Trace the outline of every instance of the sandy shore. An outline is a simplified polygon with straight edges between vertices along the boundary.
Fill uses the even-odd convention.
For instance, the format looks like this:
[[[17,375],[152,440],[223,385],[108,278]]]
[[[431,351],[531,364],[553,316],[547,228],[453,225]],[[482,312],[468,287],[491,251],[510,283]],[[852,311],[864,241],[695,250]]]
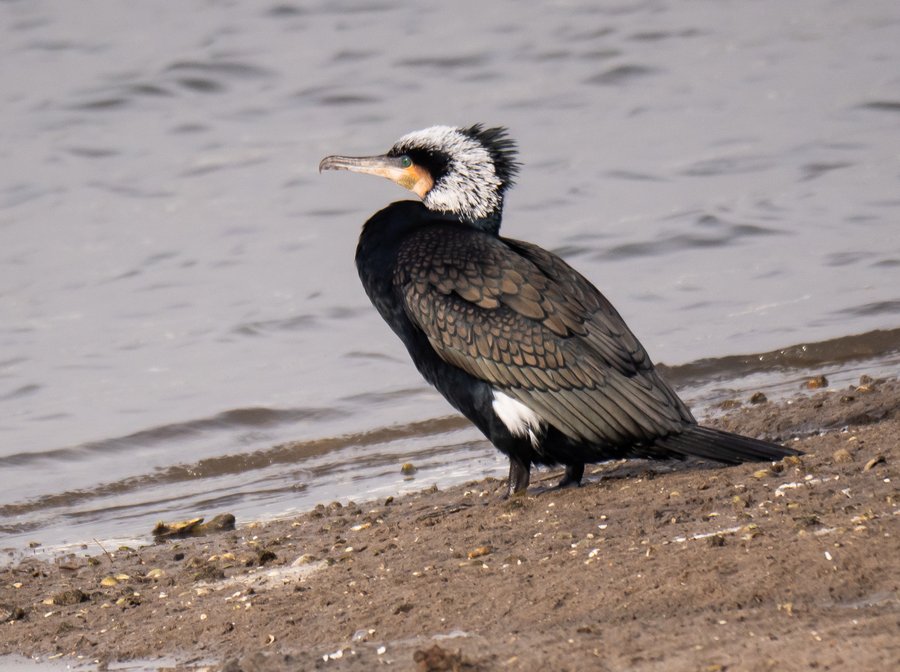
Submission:
[[[264,524],[238,524],[237,530],[132,549],[91,549],[49,562],[31,558],[0,572],[0,652],[92,661],[175,658],[183,669],[206,666],[231,672],[295,670],[705,670],[887,670],[900,665],[900,492],[900,383],[876,380],[847,390],[805,391],[785,403],[742,404],[714,423],[747,434],[789,441],[807,454],[781,463],[722,468],[699,464],[613,463],[590,469],[582,489],[540,491],[540,481],[526,497],[501,500],[502,482],[490,480],[376,502],[323,506],[296,518]]]

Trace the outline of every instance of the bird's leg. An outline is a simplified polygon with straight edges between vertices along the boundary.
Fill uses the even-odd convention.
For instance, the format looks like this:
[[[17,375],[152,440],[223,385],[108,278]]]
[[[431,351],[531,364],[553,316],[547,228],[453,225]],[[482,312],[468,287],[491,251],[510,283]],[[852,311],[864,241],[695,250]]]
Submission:
[[[524,495],[529,484],[530,478],[530,464],[511,456],[510,459],[510,464],[508,484],[507,497],[518,495]]]
[[[565,474],[559,482],[557,487],[562,488],[573,486],[577,487],[580,486],[584,471],[584,463],[576,463],[566,465]]]

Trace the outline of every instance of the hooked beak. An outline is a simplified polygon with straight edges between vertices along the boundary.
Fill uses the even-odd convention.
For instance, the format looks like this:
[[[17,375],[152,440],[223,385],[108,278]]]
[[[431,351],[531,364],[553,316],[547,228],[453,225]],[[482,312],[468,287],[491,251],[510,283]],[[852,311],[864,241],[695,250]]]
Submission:
[[[319,163],[319,171],[330,170],[345,170],[384,177],[411,191],[415,192],[420,198],[424,198],[435,182],[428,171],[419,165],[412,163],[405,168],[402,164],[402,157],[397,157],[386,155],[367,157],[328,156]]]

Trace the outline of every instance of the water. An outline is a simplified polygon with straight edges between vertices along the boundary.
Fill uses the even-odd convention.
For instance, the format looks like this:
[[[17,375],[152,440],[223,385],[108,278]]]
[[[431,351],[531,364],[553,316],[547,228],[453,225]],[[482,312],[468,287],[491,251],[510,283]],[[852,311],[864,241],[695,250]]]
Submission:
[[[506,471],[505,460],[423,383],[362,292],[351,261],[360,225],[375,209],[407,195],[386,181],[345,174],[316,174],[317,161],[327,153],[377,154],[403,133],[437,123],[507,125],[520,144],[524,170],[507,202],[504,232],[560,252],[607,293],[657,361],[668,363],[688,399],[702,406],[740,389],[793,389],[804,372],[782,370],[798,362],[737,358],[801,344],[831,343],[826,353],[799,362],[845,383],[861,372],[897,372],[900,330],[900,8],[894,0],[864,2],[519,2],[161,2],[5,0],[0,5],[0,528],[0,548],[146,536],[156,520],[232,511],[241,520],[279,515],[331,499],[362,498]],[[421,467],[409,482],[398,471],[404,460]]]

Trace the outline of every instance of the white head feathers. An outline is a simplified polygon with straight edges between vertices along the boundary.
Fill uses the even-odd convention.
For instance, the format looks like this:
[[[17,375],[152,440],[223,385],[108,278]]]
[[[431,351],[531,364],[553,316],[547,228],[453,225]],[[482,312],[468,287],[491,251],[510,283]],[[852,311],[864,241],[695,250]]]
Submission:
[[[442,155],[448,162],[444,175],[436,176],[434,185],[422,199],[428,209],[458,214],[463,219],[474,221],[488,217],[501,206],[503,180],[498,176],[492,155],[483,144],[458,128],[447,126],[434,126],[402,136],[390,152],[400,154],[416,150]]]

